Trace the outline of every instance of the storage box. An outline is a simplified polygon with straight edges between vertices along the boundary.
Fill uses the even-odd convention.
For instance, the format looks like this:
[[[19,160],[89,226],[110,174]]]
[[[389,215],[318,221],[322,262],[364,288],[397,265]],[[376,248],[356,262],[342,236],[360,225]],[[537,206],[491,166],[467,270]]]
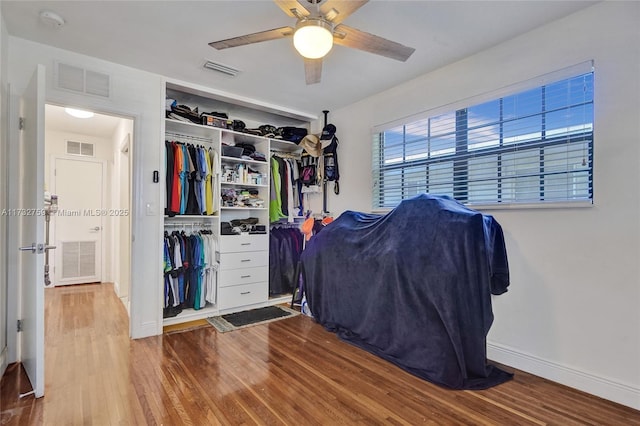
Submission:
[[[201,116],[203,126],[204,125],[216,127],[223,128],[227,129],[233,123],[230,120],[202,113]]]
[[[222,145],[222,156],[233,157],[235,157],[239,158],[242,156],[244,149],[241,147],[230,146],[226,145]]]

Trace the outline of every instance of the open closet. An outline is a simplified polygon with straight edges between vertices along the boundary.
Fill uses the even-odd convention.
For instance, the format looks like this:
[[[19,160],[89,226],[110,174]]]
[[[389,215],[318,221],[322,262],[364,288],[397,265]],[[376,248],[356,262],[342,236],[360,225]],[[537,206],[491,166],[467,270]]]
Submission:
[[[163,325],[170,325],[248,309],[289,302],[294,285],[290,265],[299,254],[297,245],[303,238],[283,237],[287,232],[292,236],[304,217],[300,204],[302,197],[295,181],[302,148],[292,141],[276,138],[274,134],[256,131],[283,127],[308,130],[313,117],[268,105],[230,98],[205,88],[167,80],[165,87],[164,135],[165,169],[160,173],[165,213],[161,232],[164,236],[163,265],[162,299]],[[286,216],[279,203],[280,218],[271,220],[271,203],[277,198],[286,200]],[[284,167],[273,181],[273,162]]]

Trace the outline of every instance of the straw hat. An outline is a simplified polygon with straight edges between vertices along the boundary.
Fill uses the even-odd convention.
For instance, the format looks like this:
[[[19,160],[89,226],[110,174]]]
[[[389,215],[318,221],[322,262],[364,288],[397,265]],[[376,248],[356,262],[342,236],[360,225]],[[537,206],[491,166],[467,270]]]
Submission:
[[[306,152],[312,156],[316,157],[320,157],[323,153],[324,148],[325,148],[331,144],[332,140],[326,140],[322,139],[317,136],[312,134],[308,134],[302,139],[298,145],[303,148]]]

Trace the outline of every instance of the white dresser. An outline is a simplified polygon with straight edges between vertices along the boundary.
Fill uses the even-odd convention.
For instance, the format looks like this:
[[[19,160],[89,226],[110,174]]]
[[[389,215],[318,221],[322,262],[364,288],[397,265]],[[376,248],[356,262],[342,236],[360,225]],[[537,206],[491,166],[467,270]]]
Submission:
[[[263,303],[268,301],[269,282],[269,242],[268,235],[220,235],[220,267],[218,281],[218,303],[220,311],[235,310],[239,307]]]

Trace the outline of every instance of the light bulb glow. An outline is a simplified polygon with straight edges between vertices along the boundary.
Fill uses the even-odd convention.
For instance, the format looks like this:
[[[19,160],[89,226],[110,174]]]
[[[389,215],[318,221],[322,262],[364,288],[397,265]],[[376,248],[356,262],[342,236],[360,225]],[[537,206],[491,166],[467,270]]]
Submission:
[[[296,30],[293,37],[294,46],[299,53],[304,57],[310,59],[316,59],[324,57],[331,49],[333,44],[333,36],[330,30],[331,26],[325,22],[320,20],[309,20],[301,23]]]
[[[70,115],[77,118],[90,118],[94,116],[94,113],[89,111],[82,110],[70,108],[65,108],[65,112]]]

